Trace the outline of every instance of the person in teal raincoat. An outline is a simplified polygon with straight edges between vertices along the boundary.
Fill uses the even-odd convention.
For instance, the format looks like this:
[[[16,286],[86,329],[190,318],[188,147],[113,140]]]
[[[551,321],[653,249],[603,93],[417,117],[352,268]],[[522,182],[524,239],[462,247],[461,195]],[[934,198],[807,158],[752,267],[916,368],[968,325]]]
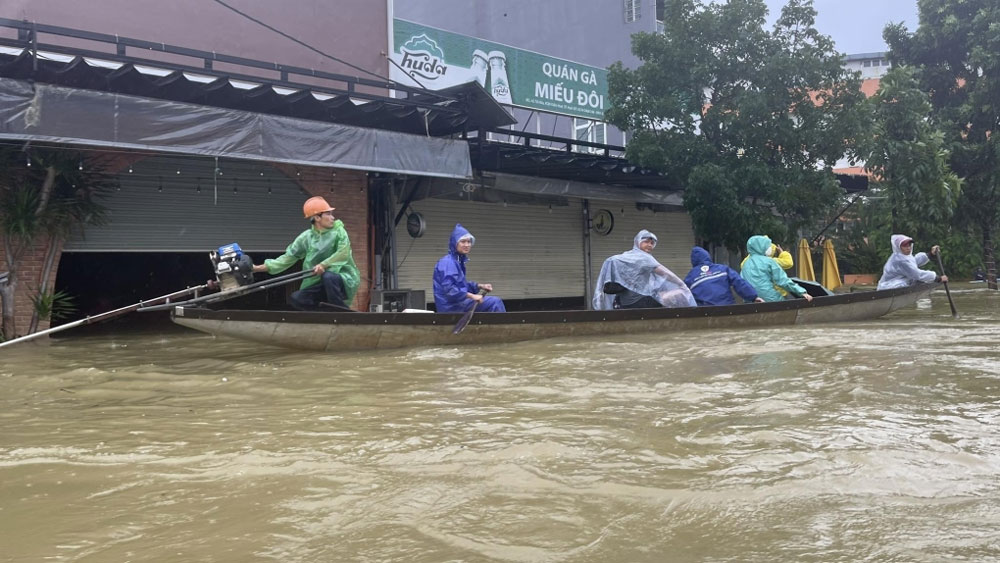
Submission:
[[[304,278],[299,290],[290,295],[290,304],[297,310],[320,310],[320,303],[328,303],[337,307],[348,308],[360,285],[360,274],[353,257],[350,241],[343,222],[333,216],[334,209],[324,198],[316,196],[306,201],[303,207],[304,217],[310,220],[311,227],[299,235],[287,248],[283,255],[254,266],[253,271],[274,274],[282,272],[301,260],[303,271],[311,270],[315,275]]]
[[[751,284],[757,292],[758,296],[766,301],[781,301],[783,297],[777,290],[775,286],[782,288],[797,297],[803,297],[810,302],[812,298],[805,289],[791,280],[775,260],[767,255],[772,243],[768,236],[756,235],[749,238],[747,244],[747,250],[749,255],[742,265],[741,277]]]

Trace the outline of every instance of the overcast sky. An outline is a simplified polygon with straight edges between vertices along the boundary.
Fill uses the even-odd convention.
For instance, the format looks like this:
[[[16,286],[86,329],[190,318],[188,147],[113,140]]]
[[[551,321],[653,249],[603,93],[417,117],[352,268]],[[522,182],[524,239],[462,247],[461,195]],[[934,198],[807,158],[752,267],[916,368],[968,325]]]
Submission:
[[[917,8],[917,0],[814,0],[814,6],[817,12],[816,27],[820,32],[832,37],[836,44],[837,50],[846,54],[853,54],[886,51],[887,47],[881,35],[885,24],[903,22],[912,33],[918,25]],[[769,8],[769,23],[773,23],[780,13],[781,8],[786,4],[786,0],[765,0]]]

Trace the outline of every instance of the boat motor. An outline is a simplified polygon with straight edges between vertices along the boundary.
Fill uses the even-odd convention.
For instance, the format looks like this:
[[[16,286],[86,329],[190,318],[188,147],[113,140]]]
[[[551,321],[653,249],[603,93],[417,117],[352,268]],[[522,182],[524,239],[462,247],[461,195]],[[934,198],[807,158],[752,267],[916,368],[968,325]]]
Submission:
[[[250,257],[242,252],[240,247],[236,242],[218,248],[209,254],[220,289],[224,292],[233,290],[253,282],[253,263]]]

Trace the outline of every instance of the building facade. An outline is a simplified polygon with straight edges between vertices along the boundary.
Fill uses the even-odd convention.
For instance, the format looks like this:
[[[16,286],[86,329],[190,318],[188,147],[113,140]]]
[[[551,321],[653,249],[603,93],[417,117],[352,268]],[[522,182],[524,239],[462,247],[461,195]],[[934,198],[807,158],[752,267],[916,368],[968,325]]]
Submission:
[[[474,90],[439,94],[390,82],[388,51],[396,21],[392,1],[297,2],[295,10],[253,0],[215,3],[186,0],[166,6],[146,0],[101,2],[97,7],[61,0],[0,5],[0,88],[9,101],[2,142],[75,152],[84,166],[107,165],[119,188],[106,200],[111,222],[56,242],[40,241],[18,273],[18,331],[22,333],[47,250],[55,244],[56,287],[99,293],[79,312],[90,314],[201,282],[211,275],[204,252],[235,241],[258,260],[278,253],[305,226],[300,203],[311,194],[328,198],[346,224],[364,281],[353,306],[367,309],[370,292],[404,287],[429,289],[432,263],[447,249],[447,236],[455,222],[465,222],[480,237],[471,276],[493,278],[504,298],[529,302],[539,299],[573,306],[586,303],[591,279],[605,256],[628,249],[638,228],[681,234],[682,244],[661,246],[678,251],[671,267],[682,270],[691,237],[689,220],[679,210],[679,194],[654,173],[630,165],[596,116],[584,117],[501,106]],[[628,54],[628,34],[656,24],[638,1],[619,29],[610,50],[580,39],[586,65],[599,70]],[[546,31],[537,23],[559,15],[550,5],[525,6],[518,25],[534,24],[534,29],[503,37],[517,27],[493,26],[486,34],[512,43]],[[552,50],[540,54],[553,60],[574,56],[573,49],[555,42],[524,41],[517,49]],[[397,236],[397,223],[423,212],[427,227],[422,237]],[[103,284],[110,278],[131,278],[153,280],[126,295]],[[493,13],[456,3],[454,13],[483,25]],[[599,3],[576,8],[582,21],[609,17]],[[536,130],[525,151],[517,149],[525,138],[496,131],[505,125],[514,132]],[[30,107],[45,107],[39,127],[34,124]],[[590,209],[601,210],[600,228],[595,230]],[[177,258],[195,256],[180,272]]]
[[[363,277],[371,280],[369,186],[372,176],[400,172],[438,173],[437,158],[460,149],[450,175],[463,178],[470,175],[465,142],[427,139],[423,117],[408,119],[420,127],[406,127],[407,115],[441,100],[386,105],[387,111],[370,111],[388,100],[387,64],[383,52],[388,25],[386,4],[357,0],[299,2],[294,11],[269,2],[243,1],[220,3],[188,1],[166,4],[144,0],[103,2],[93,5],[60,0],[0,3],[0,88],[4,94],[6,126],[0,133],[4,145],[79,153],[81,166],[103,166],[119,187],[105,202],[111,222],[58,241],[41,240],[27,252],[18,271],[16,332],[24,333],[41,280],[47,250],[55,243],[52,287],[76,293],[81,314],[91,314],[202,282],[212,274],[205,252],[234,241],[258,260],[278,253],[309,224],[301,217],[301,203],[311,194],[328,198],[345,224]],[[124,295],[108,282],[118,279],[141,279],[141,287]],[[397,158],[355,150],[374,144],[402,154]],[[355,306],[367,306],[370,283],[359,290]],[[196,255],[182,272],[172,267],[180,257]],[[436,158],[415,165],[414,148]],[[437,106],[427,114],[432,118],[442,111],[452,118],[458,114]],[[69,273],[59,265],[81,264]]]
[[[689,255],[694,239],[690,218],[682,208],[680,186],[671,184],[650,171],[643,178],[606,177],[615,161],[599,157],[622,156],[628,136],[603,121],[607,95],[607,67],[618,61],[633,67],[639,62],[631,53],[631,34],[659,30],[655,0],[556,0],[541,2],[472,3],[446,0],[393,2],[390,8],[390,75],[403,83],[408,77],[428,87],[447,87],[463,81],[476,81],[510,112],[516,122],[502,129],[475,133],[489,149],[473,150],[476,179],[463,183],[436,182],[428,197],[410,198],[407,209],[427,222],[426,234],[417,239],[397,231],[396,246],[401,259],[395,281],[398,287],[430,291],[430,275],[435,261],[447,250],[448,236],[457,222],[476,234],[477,243],[468,266],[470,279],[492,282],[501,296],[521,300],[548,300],[580,306],[589,304],[595,280],[605,257],[631,249],[637,231],[648,228],[660,237],[656,258],[682,276],[690,268]],[[572,168],[574,159],[587,168],[571,177],[553,163],[564,160]]]

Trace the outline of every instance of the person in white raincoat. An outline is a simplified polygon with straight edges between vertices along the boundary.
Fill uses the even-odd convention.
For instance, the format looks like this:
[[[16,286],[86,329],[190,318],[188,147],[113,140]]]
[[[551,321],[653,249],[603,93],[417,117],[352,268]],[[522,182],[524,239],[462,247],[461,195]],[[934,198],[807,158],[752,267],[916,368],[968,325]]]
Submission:
[[[647,230],[641,230],[634,239],[634,245],[631,250],[608,258],[603,264],[597,281],[592,304],[595,310],[603,310],[619,308],[670,307],[695,307],[696,303],[692,294],[681,278],[659,263],[650,253],[657,243],[657,237]],[[614,293],[605,293],[605,285],[614,281],[607,289],[614,290]]]
[[[947,276],[940,276],[932,271],[919,269],[929,261],[928,255],[922,252],[912,255],[913,241],[910,237],[900,234],[894,234],[891,238],[893,253],[888,259],[883,269],[883,274],[877,286],[878,290],[902,288],[918,283],[947,282]],[[935,245],[931,249],[931,255],[935,255],[939,250],[939,246]]]

